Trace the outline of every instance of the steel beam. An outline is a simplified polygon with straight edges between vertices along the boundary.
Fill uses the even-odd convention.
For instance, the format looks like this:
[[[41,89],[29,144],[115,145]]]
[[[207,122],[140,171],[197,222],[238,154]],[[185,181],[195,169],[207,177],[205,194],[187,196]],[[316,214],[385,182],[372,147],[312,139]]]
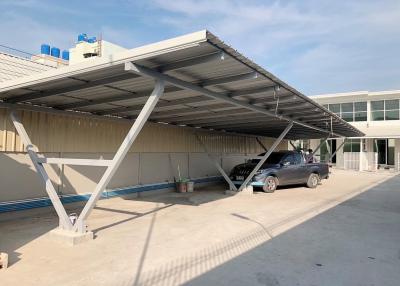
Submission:
[[[138,77],[137,75],[122,74],[122,75],[115,76],[107,78],[91,81],[80,85],[48,90],[49,91],[40,91],[4,99],[5,102],[12,103],[16,103],[36,99],[67,93],[95,87],[100,86],[106,85],[114,82],[121,81]]]
[[[68,109],[80,108],[99,104],[109,103],[132,99],[137,99],[141,98],[146,99],[148,98],[149,93],[153,92],[150,90],[151,91],[146,91],[134,93],[123,94],[119,95],[109,96],[102,98],[87,100],[83,100],[81,101],[64,104],[53,106],[54,108],[63,110]],[[169,87],[164,89],[164,94],[171,93],[179,91],[183,90],[182,89],[175,87]],[[142,105],[143,106],[144,102]]]
[[[240,81],[245,80],[257,79],[260,75],[256,72],[249,72],[251,73],[247,73],[230,76],[206,80],[199,83],[200,86],[205,87],[210,86],[223,84]]]
[[[320,143],[315,150],[314,149],[311,155],[314,156],[317,151],[321,148],[323,144],[326,144],[324,143],[328,140],[329,136],[325,138],[320,142]]]
[[[258,137],[255,137],[255,138],[257,142],[264,150],[265,151],[267,152],[268,150],[266,147],[261,141]]]
[[[92,166],[109,166],[112,162],[112,160],[94,159],[85,159],[65,158],[54,158],[40,157],[39,159],[38,157],[38,162],[44,164],[42,163],[53,164],[73,165]]]
[[[343,141],[336,149],[332,154],[329,159],[328,162],[332,162],[331,161],[338,151],[344,146],[345,142],[345,139],[347,138],[343,138]]]
[[[124,74],[118,76],[91,81],[86,81],[78,79],[76,80],[84,81],[85,83],[81,85],[45,91],[41,91],[13,97],[8,99],[4,99],[5,102],[11,103],[15,103],[57,95],[71,92],[94,87],[101,86],[105,86],[111,89],[122,90],[117,87],[109,86],[107,85],[116,82],[134,78],[138,76],[130,74]],[[166,72],[191,66],[209,62],[217,60],[224,60],[224,52],[217,52],[197,57],[172,63],[159,66],[157,69],[162,72]]]
[[[167,107],[178,106],[183,104],[187,104],[196,103],[209,100],[210,99],[204,96],[196,96],[192,97],[184,98],[168,101],[159,102],[156,107],[157,108]],[[143,105],[144,104],[137,104],[135,105],[127,106],[104,110],[105,111],[98,112],[95,114],[102,115],[113,114],[129,112],[130,112],[131,116],[133,112],[137,112],[138,113],[140,112]],[[197,108],[195,107],[190,107],[193,108]]]
[[[290,145],[292,146],[293,150],[297,150],[296,146],[295,146],[291,140],[289,140]]]
[[[238,190],[239,192],[243,190],[248,184],[254,176],[256,173],[262,166],[266,161],[271,154],[273,152],[293,126],[293,122],[289,122],[287,126],[277,139],[276,139],[271,147],[266,153],[263,157],[258,163],[252,171],[247,177],[239,188]]]
[[[69,109],[85,107],[94,105],[98,104],[118,102],[119,101],[135,98],[146,98],[151,91],[138,92],[135,96],[132,96],[132,93],[106,97],[97,99],[89,100],[84,100],[76,102],[70,103],[54,106],[54,108],[61,109]],[[204,87],[228,83],[235,81],[238,81],[257,78],[258,74],[254,72],[249,73],[241,74],[238,75],[219,78],[202,81],[198,82],[197,84]],[[166,94],[175,92],[180,91],[183,89],[174,86],[165,88],[164,92],[165,96]],[[126,108],[130,108],[130,106]]]
[[[203,149],[206,153],[209,159],[213,162],[215,166],[224,178],[229,185],[231,190],[237,191],[237,188],[229,177],[223,169],[222,167],[216,159],[212,156],[207,147],[205,143],[201,140],[200,136],[196,133],[195,132],[195,136],[198,142]]]
[[[73,226],[70,220],[52,183],[44,167],[40,161],[33,145],[22,123],[14,111],[13,110],[10,114],[11,119],[17,132],[20,137],[31,160],[36,170],[45,184],[46,191],[52,203],[59,218],[60,228],[67,230],[71,230]]]
[[[128,152],[133,143],[136,139],[140,132],[163,93],[164,87],[164,81],[160,78],[156,83],[155,87],[152,93],[149,97],[141,112],[129,131],[114,157],[111,164],[107,168],[82,211],[73,227],[73,230],[81,233],[85,231],[85,221],[91,212],[102,193],[107,186]]]
[[[293,122],[299,125],[322,132],[330,134],[330,131],[299,121],[283,115],[278,115],[273,112],[246,102],[240,101],[225,95],[212,91],[191,83],[158,72],[146,67],[130,62],[127,63],[125,63],[125,70],[137,74],[144,75],[149,77],[161,79],[173,85],[177,86],[181,88],[195,91],[212,98],[226,102],[236,106],[246,108],[253,111],[286,120],[286,121]],[[275,90],[277,87],[271,87]]]
[[[209,62],[223,60],[225,59],[225,56],[223,52],[216,52],[211,54],[207,54],[202,56],[191,58],[179,61],[168,64],[162,65],[163,66],[157,68],[158,71],[164,73],[174,70],[180,69],[196,65],[203,64]]]

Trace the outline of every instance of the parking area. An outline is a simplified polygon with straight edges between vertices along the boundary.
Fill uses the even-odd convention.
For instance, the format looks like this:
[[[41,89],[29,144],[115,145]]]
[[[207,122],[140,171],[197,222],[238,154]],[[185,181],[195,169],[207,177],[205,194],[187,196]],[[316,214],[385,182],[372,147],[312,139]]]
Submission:
[[[62,245],[48,238],[47,232],[57,226],[58,221],[51,208],[26,212],[29,217],[14,219],[0,215],[0,243],[2,250],[10,254],[10,265],[7,271],[0,271],[0,279],[4,285],[101,285],[175,285],[187,283],[193,285],[348,285],[399,285],[400,249],[398,242],[400,235],[400,178],[390,173],[374,173],[333,170],[332,177],[316,189],[308,189],[302,186],[280,189],[273,194],[259,193],[248,195],[227,196],[223,194],[224,187],[216,185],[198,188],[194,193],[163,193],[142,197],[115,198],[99,201],[88,222],[96,237],[93,241],[72,247]]]

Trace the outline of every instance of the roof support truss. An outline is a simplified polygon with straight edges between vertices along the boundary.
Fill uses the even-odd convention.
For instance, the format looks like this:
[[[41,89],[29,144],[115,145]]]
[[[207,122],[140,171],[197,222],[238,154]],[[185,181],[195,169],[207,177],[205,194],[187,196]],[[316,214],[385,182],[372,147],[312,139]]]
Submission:
[[[290,122],[294,121],[293,122],[299,125],[312,129],[325,133],[330,133],[330,130],[323,129],[291,118],[284,115],[280,115],[270,111],[258,106],[253,105],[247,102],[237,100],[226,95],[215,92],[194,84],[181,80],[165,74],[160,73],[149,68],[147,68],[131,62],[127,62],[125,65],[125,70],[137,74],[163,80],[171,84],[181,88],[195,91],[212,98],[240,107],[248,109],[253,111],[282,119]]]
[[[48,195],[53,204],[59,218],[60,225],[59,226],[60,230],[74,233],[85,234],[86,230],[85,222],[97,202],[125,157],[133,143],[136,139],[162,94],[164,89],[164,80],[157,80],[154,89],[143,108],[138,117],[134,122],[131,128],[120,146],[112,160],[70,159],[72,158],[39,158],[21,122],[13,111],[11,114],[11,118],[14,125],[23,142],[30,157],[35,167],[45,184]],[[62,203],[43,165],[44,163],[51,164],[86,165],[91,166],[103,166],[107,167],[105,171],[79,216],[74,224],[70,220]]]

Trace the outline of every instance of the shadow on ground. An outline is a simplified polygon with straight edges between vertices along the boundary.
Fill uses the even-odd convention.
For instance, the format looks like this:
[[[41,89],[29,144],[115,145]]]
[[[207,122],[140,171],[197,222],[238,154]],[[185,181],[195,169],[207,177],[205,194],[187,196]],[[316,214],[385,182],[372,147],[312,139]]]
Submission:
[[[361,194],[346,201],[275,237],[272,236],[276,230],[239,213],[234,213],[230,215],[254,225],[254,230],[173,261],[154,269],[139,274],[126,285],[266,285],[270,286],[283,285],[399,285],[400,277],[400,178],[397,176]]]

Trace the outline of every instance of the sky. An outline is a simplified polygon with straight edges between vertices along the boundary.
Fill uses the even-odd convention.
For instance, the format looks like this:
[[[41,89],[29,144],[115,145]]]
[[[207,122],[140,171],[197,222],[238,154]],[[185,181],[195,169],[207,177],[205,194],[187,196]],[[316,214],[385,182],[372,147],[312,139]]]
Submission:
[[[130,48],[205,29],[211,32],[246,56],[300,91],[307,95],[364,90],[374,91],[400,89],[400,0],[331,1],[327,0],[280,1],[256,0],[239,1],[233,0],[146,0],[116,0],[112,1],[74,0],[0,0],[0,44],[9,46],[32,53],[38,53],[43,42],[66,50],[73,45],[79,33],[86,33],[90,36],[101,35],[103,39]]]

